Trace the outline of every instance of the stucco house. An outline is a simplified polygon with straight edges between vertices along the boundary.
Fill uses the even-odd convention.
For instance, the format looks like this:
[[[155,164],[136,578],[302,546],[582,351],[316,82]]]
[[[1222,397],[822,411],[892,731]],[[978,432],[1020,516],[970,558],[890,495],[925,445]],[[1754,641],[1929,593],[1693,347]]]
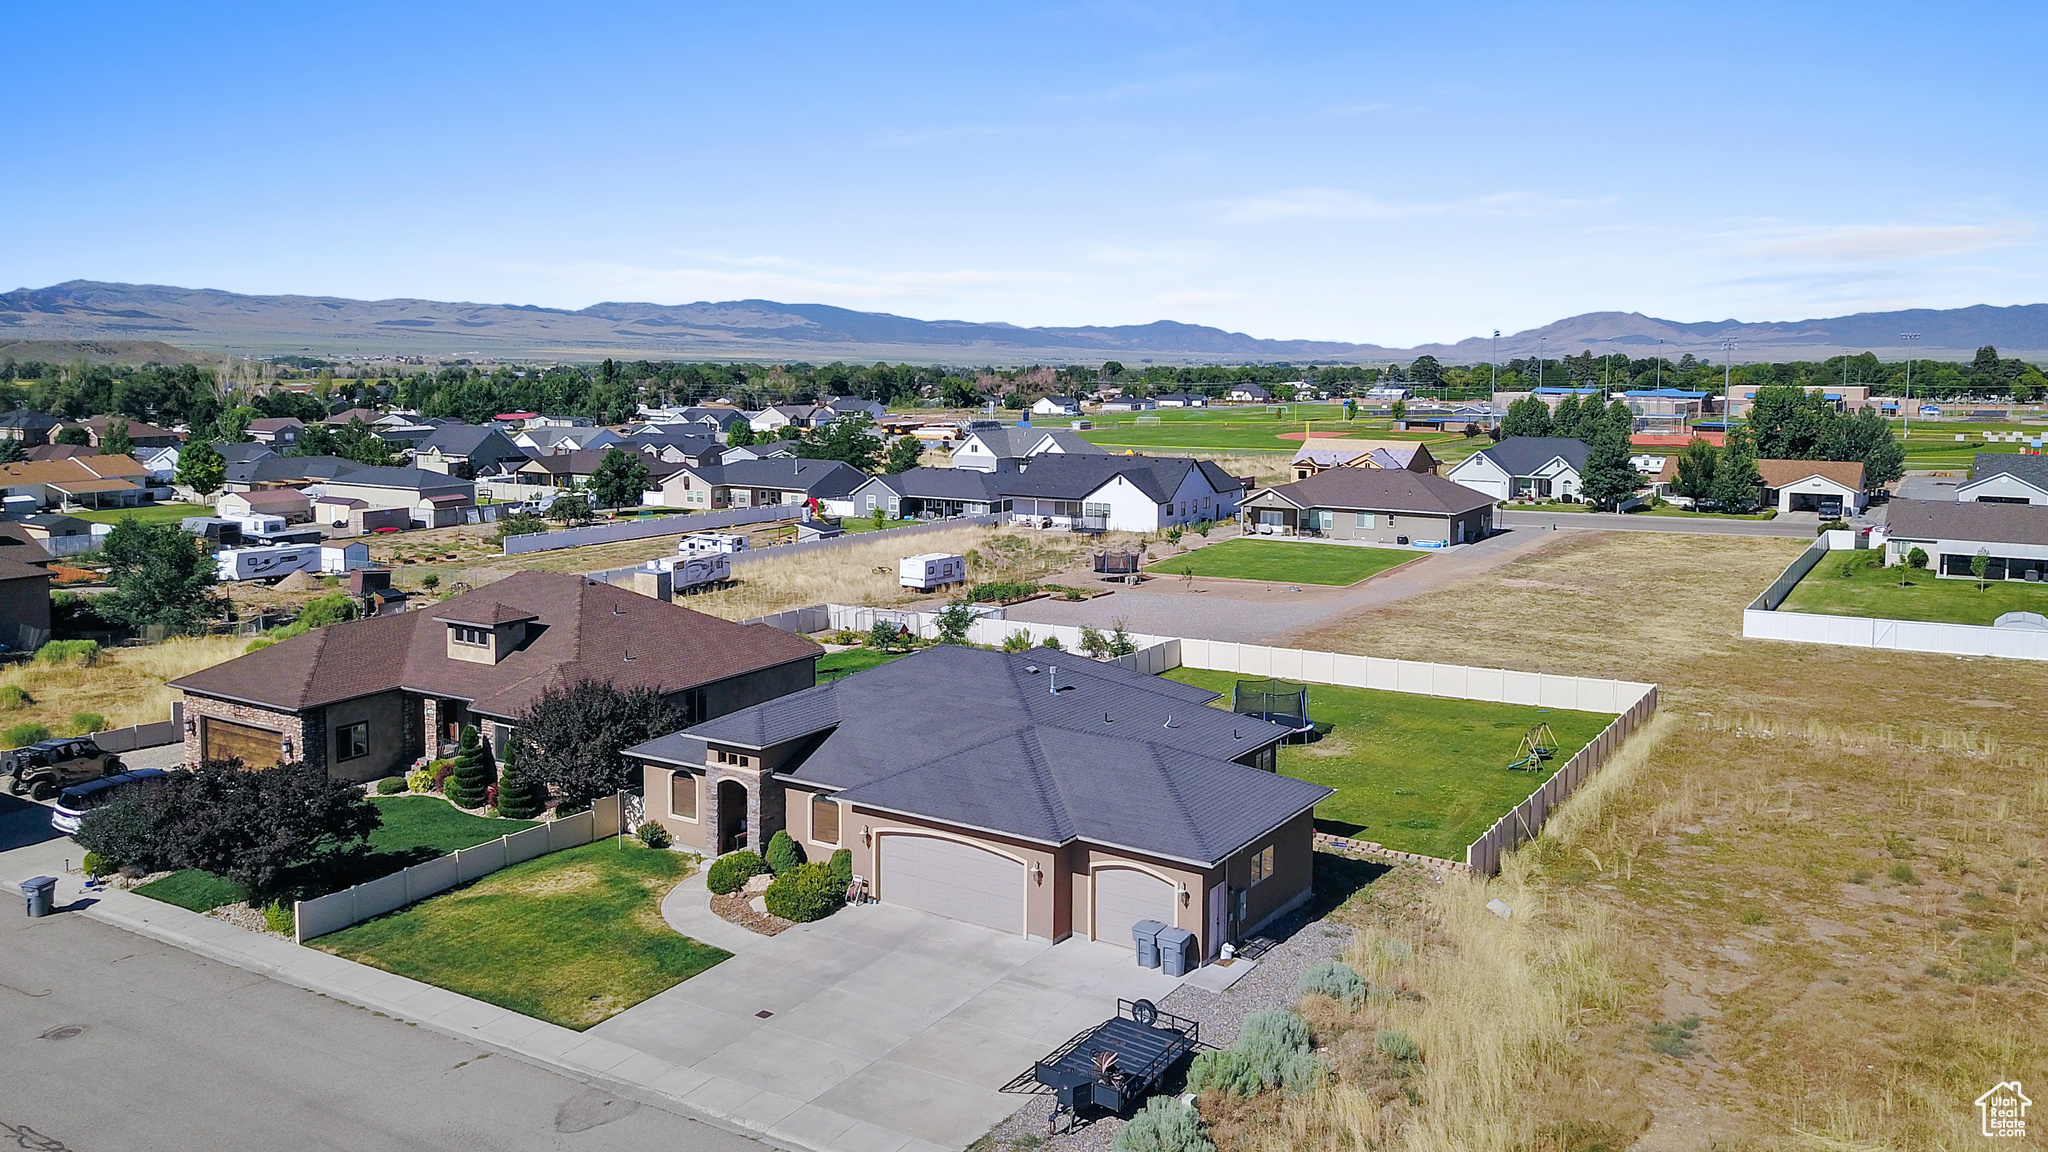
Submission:
[[[1970,565],[1981,550],[1988,558],[1986,580],[2040,580],[2048,577],[2048,505],[1894,499],[1888,507],[1886,519],[1885,563],[1902,563],[1917,546],[1929,556],[1929,568],[1941,577],[1975,579]]]
[[[2048,456],[2033,454],[1979,452],[1974,455],[1971,479],[1957,487],[1956,499],[1960,502],[2048,505]]]
[[[412,459],[413,466],[426,470],[466,479],[525,463],[529,456],[500,430],[492,427],[450,423],[437,426],[417,444]]]
[[[1493,498],[1443,477],[1401,469],[1353,468],[1329,469],[1299,481],[1261,491],[1245,502],[1248,529],[1264,534],[1297,535],[1388,544],[1457,545],[1482,539],[1493,532]]]
[[[643,766],[648,813],[680,842],[710,856],[761,843],[784,829],[816,860],[844,847],[878,899],[1026,937],[1057,940],[1077,935],[1130,949],[1132,923],[1150,918],[1193,931],[1205,958],[1307,900],[1311,894],[1313,807],[1332,790],[1275,773],[1275,751],[1286,732],[1276,725],[1208,707],[1217,693],[1056,652],[1007,653],[942,645],[873,669],[743,710],[628,749]],[[973,701],[972,708],[932,707],[934,696]]]
[[[304,759],[340,779],[371,781],[452,747],[463,724],[476,723],[494,750],[542,691],[594,679],[625,689],[653,687],[678,704],[695,723],[809,687],[821,649],[811,641],[760,624],[737,624],[572,574],[527,571],[421,610],[330,625],[171,682],[184,693],[185,762],[238,756],[251,766]]]
[[[1589,449],[1584,441],[1560,437],[1510,437],[1465,459],[1445,472],[1446,478],[1500,501],[1529,499],[1546,500],[1578,496]]]

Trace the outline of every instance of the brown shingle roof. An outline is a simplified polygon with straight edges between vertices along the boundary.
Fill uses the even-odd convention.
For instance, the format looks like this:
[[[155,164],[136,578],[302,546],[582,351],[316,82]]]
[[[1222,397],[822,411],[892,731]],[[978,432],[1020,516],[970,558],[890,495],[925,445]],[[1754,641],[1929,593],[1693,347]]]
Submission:
[[[651,687],[669,693],[820,654],[813,642],[762,624],[740,625],[569,574],[529,571],[444,602],[436,609],[332,625],[173,681],[174,688],[293,712],[396,688],[471,701],[474,711],[514,719],[546,689],[594,679],[625,689]],[[448,658],[445,621],[485,613],[533,617],[528,643],[493,665]]]
[[[1814,476],[1825,478],[1856,491],[1862,491],[1864,486],[1864,465],[1859,462],[1767,459],[1758,459],[1756,463],[1765,487],[1778,488]]]
[[[13,484],[35,483],[44,484],[112,478],[139,479],[147,475],[147,470],[128,455],[95,455],[52,460],[0,464],[0,477]]]

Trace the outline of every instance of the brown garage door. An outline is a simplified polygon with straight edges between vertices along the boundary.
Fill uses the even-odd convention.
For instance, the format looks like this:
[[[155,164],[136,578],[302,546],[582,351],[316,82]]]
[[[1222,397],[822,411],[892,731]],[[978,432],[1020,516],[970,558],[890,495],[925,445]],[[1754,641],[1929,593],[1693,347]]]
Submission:
[[[280,732],[207,717],[201,719],[202,755],[204,759],[240,758],[249,767],[270,767],[281,760],[282,737]]]

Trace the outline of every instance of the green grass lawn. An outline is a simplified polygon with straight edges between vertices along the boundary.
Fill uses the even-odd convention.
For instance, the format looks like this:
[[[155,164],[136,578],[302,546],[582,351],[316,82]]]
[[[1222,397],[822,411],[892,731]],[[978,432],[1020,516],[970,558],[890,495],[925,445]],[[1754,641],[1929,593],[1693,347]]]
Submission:
[[[383,825],[370,836],[367,853],[325,866],[305,866],[287,875],[284,886],[292,898],[309,898],[359,883],[533,826],[535,822],[473,816],[457,809],[437,796],[371,797],[383,816]],[[246,890],[224,878],[189,868],[137,888],[135,892],[198,912],[249,898]]]
[[[1974,580],[1937,577],[1932,571],[1880,567],[1883,553],[1875,549],[1830,554],[1794,587],[1779,609],[1785,611],[1990,626],[2004,612],[2025,611],[2048,613],[2048,585],[2014,580],[1991,582],[1981,591]]]
[[[1278,762],[1281,773],[1337,789],[1335,794],[1317,806],[1318,829],[1444,859],[1463,860],[1465,848],[1613,721],[1608,715],[1310,684],[1309,716],[1326,733],[1316,743],[1282,746]],[[1524,733],[1536,723],[1548,723],[1559,743],[1545,771],[1508,770]],[[1225,707],[1238,674],[1182,668],[1165,674],[1172,679],[1225,693]]]
[[[1160,575],[1187,575],[1262,580],[1300,584],[1348,585],[1426,555],[1412,551],[1308,542],[1237,538],[1198,548],[1190,552],[1154,563],[1147,570]]]
[[[841,526],[847,533],[858,533],[875,531],[879,528],[871,517],[846,517],[841,520]],[[916,519],[885,519],[879,529],[889,529],[908,526],[919,523]]]
[[[1764,521],[1774,519],[1777,513],[1774,509],[1761,512],[1744,514],[1715,512],[1699,512],[1672,506],[1664,507],[1642,508],[1631,511],[1629,515],[1638,515],[1689,518]]]
[[[131,518],[147,524],[165,523],[179,523],[183,518],[213,515],[213,509],[204,505],[176,503],[159,503],[130,508],[74,511],[66,513],[80,519],[98,523],[115,524]]]
[[[588,1028],[727,959],[731,954],[677,934],[660,916],[659,904],[668,891],[690,873],[691,861],[680,854],[605,840],[520,863],[402,910],[319,938],[317,948],[575,1030]]]
[[[882,665],[899,658],[908,653],[893,653],[861,648],[854,648],[820,657],[816,666],[818,683],[824,682]]]

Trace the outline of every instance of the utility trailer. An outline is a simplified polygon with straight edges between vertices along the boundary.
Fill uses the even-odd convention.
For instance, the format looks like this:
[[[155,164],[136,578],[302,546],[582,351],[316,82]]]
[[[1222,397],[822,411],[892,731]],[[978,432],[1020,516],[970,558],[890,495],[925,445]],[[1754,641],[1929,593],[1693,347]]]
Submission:
[[[1118,1015],[1077,1035],[1033,1066],[1030,1081],[1054,1094],[1057,1102],[1049,1122],[1054,1133],[1073,1128],[1085,1108],[1127,1116],[1175,1065],[1194,1052],[1199,1044],[1199,1023],[1162,1012],[1149,1000],[1118,1000]]]
[[[222,582],[280,578],[298,571],[322,572],[322,547],[317,544],[253,547],[222,550],[216,554],[217,578]]]
[[[927,593],[940,586],[961,582],[966,579],[965,559],[959,554],[930,553],[901,558],[899,565],[899,586]]]

